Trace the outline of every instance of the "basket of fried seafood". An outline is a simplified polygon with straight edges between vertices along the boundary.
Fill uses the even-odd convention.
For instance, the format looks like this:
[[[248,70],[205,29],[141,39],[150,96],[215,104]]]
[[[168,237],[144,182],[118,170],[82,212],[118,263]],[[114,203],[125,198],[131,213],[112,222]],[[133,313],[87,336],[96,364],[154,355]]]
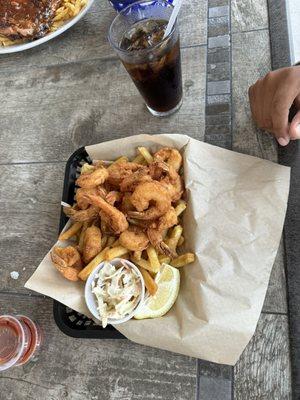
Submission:
[[[169,311],[176,300],[179,291],[180,277],[178,269],[194,261],[194,253],[183,253],[182,248],[184,241],[183,229],[181,219],[186,207],[183,173],[182,156],[176,148],[164,147],[153,153],[144,147],[138,147],[136,156],[131,159],[122,156],[111,162],[96,160],[91,163],[83,163],[80,169],[80,174],[75,183],[77,187],[73,204],[62,203],[64,213],[71,221],[67,230],[62,231],[58,239],[60,243],[51,250],[51,258],[53,265],[64,278],[71,281],[86,281],[96,268],[103,263],[102,271],[106,270],[119,277],[105,289],[103,283],[99,291],[94,290],[98,306],[100,321],[131,311],[129,305],[134,292],[126,281],[131,278],[125,276],[109,263],[115,259],[130,260],[140,271],[146,290],[146,297],[143,305],[133,317],[139,319],[160,317]],[[119,304],[126,305],[124,311]],[[118,287],[113,291],[112,284]],[[111,278],[106,276],[105,283]],[[115,310],[121,310],[118,314]]]
[[[118,337],[122,335],[134,342],[216,362],[234,364],[253,335],[261,310],[280,240],[288,198],[290,169],[258,158],[232,152],[200,142],[185,135],[137,135],[89,146],[77,152],[67,166],[65,188],[62,207],[61,232],[57,241],[44,258],[25,286],[30,289],[51,297],[55,300],[55,317],[61,329],[67,334],[80,337]]]

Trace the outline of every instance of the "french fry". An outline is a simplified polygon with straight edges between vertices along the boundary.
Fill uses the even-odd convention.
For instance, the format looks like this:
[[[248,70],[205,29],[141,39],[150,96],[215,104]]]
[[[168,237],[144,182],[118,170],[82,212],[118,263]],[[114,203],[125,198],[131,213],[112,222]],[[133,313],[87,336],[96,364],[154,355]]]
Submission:
[[[157,291],[158,287],[156,283],[148,271],[141,267],[139,267],[139,269],[143,277],[145,284],[146,288],[148,291],[150,295],[155,295],[156,291]]]
[[[150,153],[147,148],[143,147],[138,147],[138,150],[141,155],[142,153],[142,155],[149,165],[150,164],[153,162],[153,157]]]
[[[167,243],[169,247],[170,248],[175,251],[178,245],[178,243],[182,234],[183,230],[182,226],[178,225],[173,228],[173,229]]]
[[[119,246],[111,248],[106,252],[105,256],[105,260],[109,261],[122,256],[128,253],[129,250],[122,246]]]
[[[133,257],[137,260],[141,260],[142,256],[142,251],[134,251],[133,253]]]
[[[160,261],[159,261],[157,253],[153,246],[149,246],[146,251],[148,255],[149,261],[151,265],[151,271],[157,273],[160,269],[160,265],[161,267]]]
[[[81,252],[83,251],[84,241],[85,232],[89,225],[87,222],[84,222],[82,227],[78,242],[79,251]]]
[[[87,163],[83,164],[83,165],[81,169],[81,174],[90,173],[94,171],[95,169],[95,167],[94,166]]]
[[[185,210],[187,206],[186,202],[182,201],[176,206],[175,211],[177,216],[181,215]]]
[[[120,157],[113,162],[108,168],[108,169],[113,165],[122,163],[130,161],[129,160],[126,156],[122,156]]]
[[[182,246],[185,240],[186,239],[182,236],[181,236],[178,242],[178,246]]]
[[[132,262],[138,266],[143,268],[149,271],[152,271],[152,268],[150,262],[142,258],[139,260],[137,259],[133,256],[132,255],[131,260]]]
[[[167,264],[170,264],[171,258],[164,255],[160,255],[159,258],[158,256],[160,264],[165,264],[163,263]]]
[[[81,7],[80,2],[80,0],[76,0],[75,7],[74,15],[77,15],[80,11]]]
[[[64,19],[68,14],[68,9],[66,8],[61,11],[62,12],[56,13],[56,14],[52,21],[54,22],[62,20],[64,20]]]
[[[179,268],[191,263],[194,262],[195,258],[195,254],[191,253],[187,253],[182,255],[181,255],[178,257],[172,260],[171,259],[170,265],[174,267]]]
[[[109,236],[107,242],[107,246],[110,247],[111,247],[116,240],[117,239],[113,236]]]
[[[132,161],[133,163],[140,164],[144,161],[144,158],[142,154],[138,154]]]
[[[86,281],[88,277],[93,271],[101,262],[105,260],[105,257],[106,253],[109,249],[110,248],[106,247],[91,261],[90,262],[78,275],[78,276],[81,280]]]
[[[58,240],[63,241],[67,240],[71,238],[77,234],[80,230],[82,227],[82,222],[75,222],[68,230],[60,234]]]

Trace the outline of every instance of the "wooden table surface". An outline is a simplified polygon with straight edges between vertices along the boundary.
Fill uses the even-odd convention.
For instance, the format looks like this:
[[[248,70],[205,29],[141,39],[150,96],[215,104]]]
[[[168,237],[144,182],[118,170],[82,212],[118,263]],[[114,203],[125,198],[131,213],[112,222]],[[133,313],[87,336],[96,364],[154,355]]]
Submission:
[[[24,313],[38,321],[45,333],[45,345],[37,361],[6,371],[0,375],[0,399],[95,400],[131,400],[135,399],[190,400],[195,398],[206,400],[227,400],[224,390],[237,400],[283,400],[291,398],[288,327],[283,245],[278,251],[262,313],[254,336],[233,370],[179,355],[138,345],[125,340],[92,340],[72,339],[61,333],[55,324],[52,313],[52,300],[27,290],[23,286],[57,237],[65,163],[72,152],[81,146],[139,133],[184,133],[201,140],[229,143],[234,151],[250,154],[277,162],[277,148],[272,138],[257,131],[251,122],[247,94],[247,87],[271,68],[267,4],[267,0],[230,0],[186,1],[181,17],[181,37],[184,89],[184,104],[178,113],[167,119],[156,119],[148,113],[127,74],[107,43],[106,34],[114,13],[106,0],[96,1],[90,12],[72,29],[60,37],[37,48],[25,52],[0,57],[0,161],[1,165],[0,218],[0,307],[1,313]],[[11,271],[19,271],[18,280],[11,279]],[[224,26],[229,29],[229,44],[223,31]],[[231,59],[226,59],[227,51]]]

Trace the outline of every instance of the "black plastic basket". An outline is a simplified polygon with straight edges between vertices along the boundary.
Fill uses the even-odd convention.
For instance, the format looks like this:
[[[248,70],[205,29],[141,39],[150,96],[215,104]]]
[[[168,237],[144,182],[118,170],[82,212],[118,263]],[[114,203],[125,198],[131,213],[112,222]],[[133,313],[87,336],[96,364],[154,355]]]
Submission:
[[[82,314],[77,312],[54,300],[53,308],[54,318],[57,325],[62,332],[69,336],[79,338],[119,339],[124,339],[125,337],[109,324],[105,329],[98,325],[92,320]],[[92,163],[84,147],[82,147],[75,151],[68,160],[66,165],[62,201],[73,205],[75,190],[76,189],[75,182],[80,172],[80,169],[83,163]],[[68,219],[62,211],[60,221],[59,232],[61,232]]]

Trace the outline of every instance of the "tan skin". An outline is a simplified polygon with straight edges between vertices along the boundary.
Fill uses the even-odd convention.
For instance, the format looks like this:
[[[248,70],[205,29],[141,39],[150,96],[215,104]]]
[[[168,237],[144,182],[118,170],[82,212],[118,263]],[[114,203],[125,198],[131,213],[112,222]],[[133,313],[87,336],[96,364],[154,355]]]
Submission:
[[[264,78],[260,79],[253,85],[249,89],[249,96],[252,116],[258,127],[267,131],[273,134],[280,145],[285,146],[292,140],[300,139],[300,66],[293,66],[295,67],[284,68],[269,72]],[[290,124],[288,120],[289,111],[293,104],[298,111]]]

